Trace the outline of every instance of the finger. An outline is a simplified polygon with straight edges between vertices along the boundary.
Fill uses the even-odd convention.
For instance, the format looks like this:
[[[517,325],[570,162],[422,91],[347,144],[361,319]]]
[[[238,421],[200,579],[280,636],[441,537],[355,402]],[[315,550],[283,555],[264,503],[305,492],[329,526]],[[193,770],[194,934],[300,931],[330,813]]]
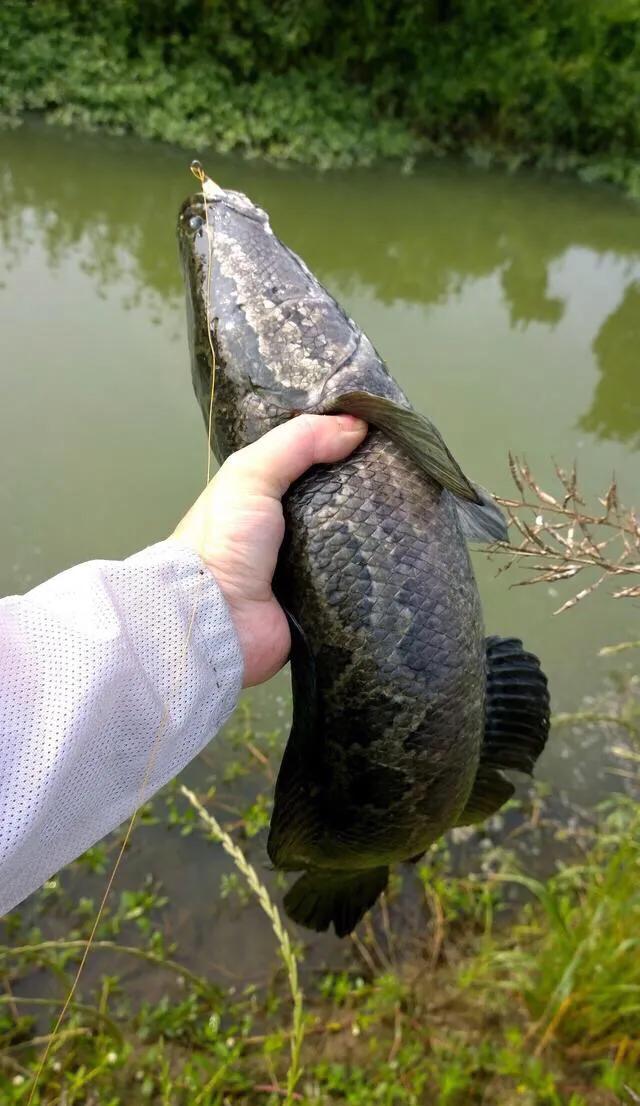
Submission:
[[[294,418],[270,431],[256,442],[232,455],[230,467],[236,479],[251,481],[261,493],[280,499],[292,482],[300,476],[313,464],[334,462],[345,458],[362,442],[367,432],[367,424],[362,420],[349,415],[328,416],[305,414]],[[224,465],[219,474],[218,479],[224,476]]]

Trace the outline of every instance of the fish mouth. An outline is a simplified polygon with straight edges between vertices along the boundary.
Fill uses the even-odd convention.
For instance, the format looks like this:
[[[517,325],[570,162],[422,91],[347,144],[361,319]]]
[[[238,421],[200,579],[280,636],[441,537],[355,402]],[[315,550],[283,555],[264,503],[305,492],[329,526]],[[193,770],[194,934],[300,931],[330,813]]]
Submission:
[[[210,179],[205,178],[202,190],[192,194],[184,200],[179,210],[178,224],[179,232],[188,237],[201,228],[202,223],[213,222],[206,216],[212,214],[212,205],[219,204],[238,215],[263,225],[270,231],[268,215],[242,192],[222,188]]]
[[[207,222],[207,214],[206,205],[224,200],[226,196],[225,190],[203,173],[201,179],[202,189],[186,198],[179,209],[178,224],[179,233],[188,237],[199,232]]]

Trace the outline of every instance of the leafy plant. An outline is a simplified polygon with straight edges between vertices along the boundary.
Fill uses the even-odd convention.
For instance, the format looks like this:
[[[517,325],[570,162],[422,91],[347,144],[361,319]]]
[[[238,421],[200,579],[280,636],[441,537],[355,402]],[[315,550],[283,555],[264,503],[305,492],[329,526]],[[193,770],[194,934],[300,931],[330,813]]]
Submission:
[[[640,0],[531,0],[517,5],[505,0],[418,0],[399,5],[392,0],[350,2],[245,0],[237,5],[228,0],[124,0],[96,7],[85,0],[6,0],[0,11],[0,116],[13,123],[26,111],[39,111],[55,122],[163,139],[193,148],[209,146],[330,167],[396,157],[408,165],[423,152],[462,152],[481,165],[499,161],[513,168],[525,162],[575,171],[588,180],[609,180],[640,196]]]

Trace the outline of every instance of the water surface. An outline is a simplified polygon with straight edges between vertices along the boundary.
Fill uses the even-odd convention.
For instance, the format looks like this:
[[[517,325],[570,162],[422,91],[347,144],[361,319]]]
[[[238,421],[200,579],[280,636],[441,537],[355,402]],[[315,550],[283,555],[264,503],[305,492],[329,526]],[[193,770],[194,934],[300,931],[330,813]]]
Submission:
[[[210,157],[203,162],[221,184],[246,191],[270,212],[275,231],[301,255],[368,333],[417,407],[434,419],[466,471],[485,486],[509,495],[508,449],[525,456],[543,484],[553,487],[553,458],[567,467],[576,458],[583,491],[595,496],[616,473],[623,499],[637,504],[640,484],[640,226],[636,207],[614,192],[554,177],[492,173],[439,161],[405,177],[394,167],[329,174]],[[0,192],[0,302],[3,354],[0,370],[0,513],[4,525],[0,557],[0,595],[24,590],[73,563],[92,557],[122,557],[166,535],[202,487],[207,463],[204,431],[191,389],[183,300],[174,229],[177,207],[192,184],[184,152],[134,141],[89,137],[32,125],[2,135]],[[637,636],[638,605],[598,595],[557,619],[552,613],[568,593],[552,587],[509,588],[519,576],[496,576],[497,564],[476,557],[489,632],[520,635],[545,661],[556,709],[571,709],[598,686],[612,662],[597,658],[599,646]],[[598,755],[585,756],[560,732],[545,755],[539,773],[556,787],[571,787],[587,800],[603,788]],[[252,696],[252,706],[262,726],[286,724],[286,673]],[[199,867],[184,861],[169,877],[175,894],[195,903],[201,890]],[[205,916],[187,912],[196,929]]]

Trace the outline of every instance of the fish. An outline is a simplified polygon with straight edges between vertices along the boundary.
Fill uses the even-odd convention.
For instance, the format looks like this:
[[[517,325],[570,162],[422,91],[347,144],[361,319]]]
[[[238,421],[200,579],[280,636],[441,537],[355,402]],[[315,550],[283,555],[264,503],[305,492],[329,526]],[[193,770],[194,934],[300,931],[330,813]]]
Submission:
[[[413,407],[371,342],[304,262],[273,233],[268,214],[242,193],[205,180],[202,192],[188,198],[179,211],[178,236],[185,286],[193,384],[219,463],[285,420],[304,412],[354,414],[370,427],[363,443],[345,461],[311,467],[284,497],[285,534],[272,587],[291,625],[292,725],[276,781],[266,852],[276,869],[299,874],[283,899],[291,920],[312,930],[348,936],[386,888],[392,863],[416,860],[451,827],[469,825],[493,815],[515,792],[509,771],[531,774],[548,738],[550,710],[548,683],[537,657],[516,637],[487,636],[467,543],[507,541],[505,516],[489,494],[465,475],[433,421]],[[216,398],[210,411],[214,364]]]

